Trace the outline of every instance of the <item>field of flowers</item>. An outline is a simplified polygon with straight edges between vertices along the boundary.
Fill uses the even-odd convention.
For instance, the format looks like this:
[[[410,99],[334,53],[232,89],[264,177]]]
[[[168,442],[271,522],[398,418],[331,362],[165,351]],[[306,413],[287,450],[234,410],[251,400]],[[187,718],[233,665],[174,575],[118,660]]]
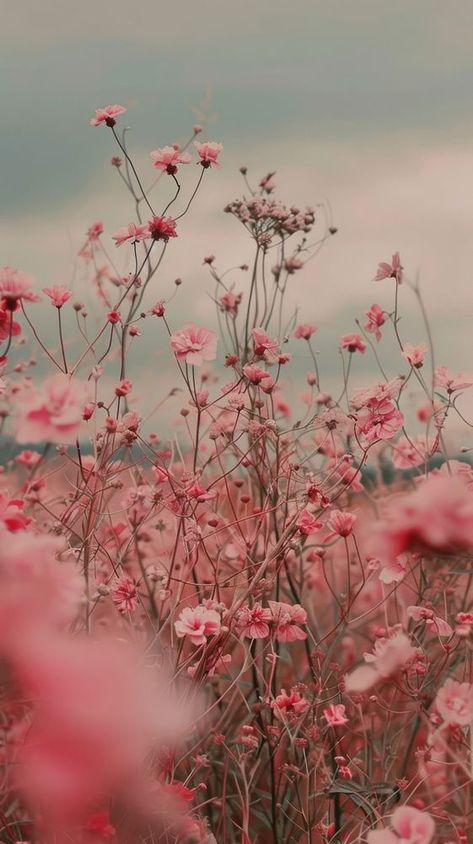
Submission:
[[[369,302],[363,317],[353,314],[354,331],[339,338],[342,375],[337,389],[328,391],[323,359],[315,345],[316,326],[299,320],[287,306],[287,292],[306,263],[338,233],[325,207],[288,207],[278,200],[273,172],[254,182],[242,166],[242,194],[223,209],[248,235],[248,249],[239,268],[220,267],[214,255],[197,256],[208,268],[208,290],[217,311],[219,332],[194,322],[177,282],[167,302],[160,296],[161,263],[209,179],[217,179],[223,149],[196,124],[187,143],[152,150],[148,174],[139,172],[127,140],[122,105],[98,108],[90,124],[109,133],[111,164],[130,199],[130,221],[114,234],[98,222],[91,224],[78,254],[96,298],[93,314],[64,286],[43,287],[20,269],[0,268],[0,416],[7,449],[0,476],[1,841],[7,844],[90,844],[94,842],[210,844],[466,844],[473,839],[473,471],[467,445],[473,423],[463,413],[458,399],[473,385],[473,375],[454,372],[436,358],[425,302],[397,252],[373,267],[373,299],[382,285],[393,291],[390,310]],[[140,358],[140,336],[165,338],[167,354],[158,361],[155,383],[144,385],[158,407],[151,424],[135,400],[129,361]],[[159,380],[164,371],[180,391],[179,421],[166,432],[159,410],[166,397]],[[406,290],[424,318],[426,344],[404,335],[401,318]],[[295,381],[290,354],[303,346],[313,363],[295,399],[285,389]],[[376,382],[354,387],[351,378],[361,355],[373,355],[380,372]],[[383,341],[389,334],[398,345],[398,366],[392,373],[383,366]],[[122,278],[114,269],[115,248],[129,255],[129,274]],[[423,393],[421,405],[410,407],[412,383]],[[74,316],[75,338],[65,331],[65,316]],[[45,340],[44,311],[51,326]]]

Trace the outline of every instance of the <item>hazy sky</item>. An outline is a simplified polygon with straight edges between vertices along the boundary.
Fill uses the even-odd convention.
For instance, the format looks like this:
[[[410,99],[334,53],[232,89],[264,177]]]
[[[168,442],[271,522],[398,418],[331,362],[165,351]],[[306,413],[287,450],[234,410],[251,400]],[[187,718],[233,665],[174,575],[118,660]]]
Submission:
[[[183,317],[209,314],[206,277],[201,256],[216,251],[220,265],[245,261],[249,254],[234,222],[220,212],[224,204],[241,190],[238,166],[248,164],[255,178],[275,169],[282,197],[289,202],[315,204],[329,198],[340,233],[294,282],[305,315],[320,325],[320,349],[330,352],[341,332],[352,330],[355,309],[360,315],[374,300],[389,308],[391,290],[371,282],[377,263],[399,250],[411,277],[419,273],[436,338],[439,362],[473,370],[471,339],[473,250],[473,4],[470,0],[397,0],[396,4],[385,0],[203,0],[178,4],[154,0],[81,0],[17,0],[15,5],[3,2],[0,35],[1,174],[0,179],[0,263],[18,266],[34,275],[40,284],[70,283],[82,234],[92,221],[102,218],[109,233],[132,219],[131,208],[108,161],[113,151],[110,132],[87,125],[95,108],[116,101],[128,107],[129,142],[145,172],[152,178],[149,150],[185,137],[196,118],[191,110],[211,92],[209,136],[224,143],[223,169],[211,175],[163,269],[166,281],[182,275],[189,294],[180,306]],[[425,332],[408,297],[405,306],[406,337],[413,342],[425,341]]]

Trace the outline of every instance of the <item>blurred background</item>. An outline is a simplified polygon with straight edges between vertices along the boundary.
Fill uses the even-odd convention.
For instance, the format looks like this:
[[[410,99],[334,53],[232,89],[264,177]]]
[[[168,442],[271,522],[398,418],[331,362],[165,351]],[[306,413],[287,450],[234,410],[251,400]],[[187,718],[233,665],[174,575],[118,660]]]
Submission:
[[[184,280],[171,315],[174,327],[188,318],[212,327],[214,319],[207,268],[202,265],[203,255],[214,253],[219,270],[250,260],[251,244],[222,207],[245,189],[238,168],[246,164],[253,183],[272,170],[283,201],[311,205],[329,201],[338,231],[315,260],[294,276],[291,302],[301,305],[301,318],[320,326],[315,345],[320,352],[322,369],[331,384],[341,370],[337,347],[340,334],[357,329],[354,323],[374,301],[391,310],[393,284],[372,282],[378,263],[399,250],[409,278],[419,278],[435,340],[437,361],[458,370],[473,370],[471,333],[473,258],[473,4],[468,0],[399,0],[394,4],[385,0],[291,0],[208,0],[179,4],[154,0],[99,0],[74,3],[64,0],[24,0],[1,7],[0,261],[33,274],[39,285],[71,284],[76,298],[88,299],[76,257],[88,225],[102,219],[107,237],[134,218],[132,205],[109,159],[116,151],[110,131],[88,126],[95,108],[118,102],[127,107],[128,143],[148,183],[154,178],[149,150],[186,139],[203,112],[209,120],[208,138],[224,143],[221,171],[210,171],[189,215],[181,222],[179,239],[171,244],[151,298],[169,298],[177,275]],[[148,333],[133,350],[134,372],[150,379],[168,350]],[[416,344],[428,339],[413,296],[402,288],[402,338]],[[391,373],[408,371],[393,344],[380,352]],[[355,379],[377,376],[374,360],[368,354],[356,361]],[[292,348],[299,375],[312,368],[300,345]],[[123,274],[130,269],[126,246],[112,254]],[[41,307],[43,330],[54,331],[53,312]],[[185,183],[190,191],[197,175],[195,169],[187,168]],[[162,180],[162,197],[166,201],[172,186]],[[464,399],[463,408],[473,410],[472,402]],[[236,290],[244,279],[236,275]]]

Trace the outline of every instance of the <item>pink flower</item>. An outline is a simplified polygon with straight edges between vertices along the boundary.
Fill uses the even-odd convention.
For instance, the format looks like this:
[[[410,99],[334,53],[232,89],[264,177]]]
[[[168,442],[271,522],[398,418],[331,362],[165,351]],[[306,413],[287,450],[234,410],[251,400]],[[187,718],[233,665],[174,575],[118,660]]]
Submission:
[[[170,175],[175,175],[180,164],[188,164],[191,160],[191,156],[187,153],[182,153],[178,146],[166,146],[151,152],[150,155],[156,168],[165,171]]]
[[[90,120],[90,125],[95,127],[104,123],[111,128],[115,126],[116,122],[116,118],[126,112],[126,108],[120,105],[110,105],[103,108],[99,108],[95,110],[95,117]]]
[[[218,167],[218,158],[223,148],[222,144],[215,142],[207,142],[201,143],[194,140],[194,145],[199,156],[201,165],[205,168],[208,168],[213,165]]]
[[[299,324],[296,328],[294,332],[294,337],[297,339],[301,339],[310,340],[311,336],[318,330],[316,326],[309,324]]]
[[[221,625],[221,619],[219,614],[216,610],[208,609],[204,605],[199,605],[195,608],[187,607],[182,610],[178,619],[174,624],[176,635],[180,638],[188,636],[193,645],[198,646],[206,643],[208,636],[218,635]]]
[[[368,321],[365,326],[365,330],[369,333],[373,333],[378,343],[382,338],[380,328],[386,321],[387,316],[381,307],[377,304],[373,304],[366,312],[366,314]]]
[[[401,264],[400,256],[397,251],[392,257],[391,264],[384,262],[379,263],[375,279],[377,281],[383,280],[389,278],[395,278],[400,283],[402,280],[403,272],[403,268]]]
[[[445,724],[449,725],[468,726],[473,722],[473,685],[466,682],[461,683],[449,678],[440,689],[437,694],[435,701],[435,705]]]
[[[24,503],[23,499],[10,499],[7,492],[0,492],[0,523],[4,525],[9,532],[16,532],[24,529],[30,524],[31,520],[23,511]]]
[[[256,328],[252,330],[252,334],[254,345],[254,354],[259,357],[264,357],[268,360],[275,360],[279,351],[279,342],[276,340],[270,340],[265,331],[260,328]]]
[[[2,307],[9,311],[15,311],[21,300],[29,301],[33,302],[37,301],[37,297],[31,290],[33,280],[28,275],[21,271],[6,266],[0,269],[0,298],[2,301]]]
[[[296,689],[292,688],[289,694],[283,688],[281,691],[271,703],[275,716],[282,720],[289,718],[293,719],[303,714],[308,707],[308,702]]]
[[[369,664],[357,668],[345,678],[345,688],[348,693],[356,693],[368,691],[378,683],[396,674],[410,663],[418,653],[412,646],[406,634],[398,632],[393,637],[378,639],[375,644],[373,653],[364,653],[364,660]]]
[[[21,327],[19,323],[13,319],[12,311],[8,311],[0,307],[0,342],[12,336],[18,336],[21,332]]]
[[[229,291],[220,297],[219,302],[220,309],[225,312],[237,315],[239,306],[241,302],[242,298],[242,293],[236,294],[230,291]]]
[[[149,233],[153,240],[157,241],[162,240],[166,242],[172,237],[177,237],[176,222],[173,218],[169,217],[156,216],[148,223]]]
[[[356,418],[357,426],[364,435],[369,443],[379,440],[389,439],[393,437],[403,425],[404,421],[403,415],[392,401],[388,399],[384,399],[378,400],[373,398],[357,414]]]
[[[328,527],[332,530],[333,534],[343,537],[347,537],[352,532],[353,526],[357,518],[355,514],[338,510],[333,510],[330,515],[330,518],[328,522]]]
[[[388,829],[370,831],[367,836],[367,844],[430,844],[435,834],[435,823],[430,814],[410,806],[401,806],[394,810],[390,821],[393,832]]]
[[[195,366],[201,366],[204,361],[210,361],[215,359],[217,354],[217,333],[208,329],[198,327],[194,322],[188,322],[180,329],[175,331],[171,334],[170,345],[178,360],[187,364]]]
[[[328,724],[333,727],[338,726],[343,726],[348,723],[348,719],[345,713],[345,706],[342,704],[334,704],[323,710],[323,715]]]
[[[51,299],[51,304],[55,307],[59,309],[72,297],[72,293],[69,289],[61,285],[57,285],[52,287],[47,288],[43,288],[43,292]]]
[[[94,241],[98,240],[99,236],[103,233],[104,229],[103,223],[101,221],[97,221],[88,227],[87,233],[87,237],[89,241]]]
[[[123,613],[124,612],[134,611],[137,606],[137,602],[138,594],[135,582],[130,577],[125,574],[117,583],[111,594],[113,602],[117,605],[118,610]]]
[[[441,637],[452,637],[453,631],[449,624],[445,620],[434,614],[433,610],[422,606],[409,606],[407,609],[407,616],[417,621],[424,621],[427,627],[434,633]]]
[[[300,513],[296,523],[300,533],[306,536],[312,535],[322,528],[323,524],[319,521],[316,518],[309,510],[305,509]]]
[[[237,624],[240,635],[252,639],[264,638],[269,635],[269,623],[272,619],[272,614],[270,609],[264,608],[259,603],[255,603],[251,607],[247,605],[241,608],[237,615]]]
[[[473,385],[473,375],[465,374],[466,373],[454,374],[447,366],[438,366],[435,368],[434,375],[435,385],[443,387],[448,393],[452,393],[458,390],[464,389]]]
[[[428,349],[427,345],[423,344],[415,346],[409,343],[405,343],[402,355],[413,368],[421,368],[423,365],[426,352],[427,354]]]
[[[250,364],[246,364],[243,368],[243,373],[250,382],[255,385],[259,385],[263,380],[271,378],[270,373],[260,367]]]
[[[21,392],[18,398],[18,424],[16,434],[17,441],[25,443],[41,441],[66,444],[75,442],[81,426],[83,409],[87,396],[87,386],[62,373],[47,378],[41,390],[27,389]]]
[[[116,233],[111,236],[117,247],[128,241],[135,243],[141,241],[150,236],[150,230],[148,224],[138,225],[131,223],[120,229]]]
[[[275,633],[277,641],[284,642],[289,642],[306,639],[307,635],[298,625],[305,624],[307,620],[307,613],[299,604],[291,605],[282,602],[268,601],[272,616],[273,623],[277,626]]]
[[[361,353],[365,353],[367,346],[363,339],[359,334],[355,333],[347,334],[341,337],[341,347],[348,350],[351,353],[358,351]]]

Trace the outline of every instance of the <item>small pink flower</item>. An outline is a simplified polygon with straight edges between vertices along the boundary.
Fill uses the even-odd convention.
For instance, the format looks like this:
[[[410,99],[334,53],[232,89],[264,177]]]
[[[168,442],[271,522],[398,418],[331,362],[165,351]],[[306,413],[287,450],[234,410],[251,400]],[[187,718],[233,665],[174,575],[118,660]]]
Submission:
[[[415,346],[409,343],[405,343],[402,355],[412,367],[417,368],[423,367],[425,355],[429,348],[424,344],[422,344]]]
[[[417,621],[423,621],[431,631],[441,637],[445,637],[449,638],[453,634],[453,630],[445,620],[434,614],[433,610],[420,606],[409,606],[407,609],[407,616]]]
[[[165,315],[166,305],[165,301],[164,300],[160,300],[153,306],[150,312],[152,314],[159,317],[163,317]]]
[[[350,334],[346,334],[341,337],[341,347],[348,350],[351,353],[358,351],[361,353],[365,353],[367,346],[360,334],[354,333]]]
[[[307,612],[298,604],[292,605],[281,602],[269,601],[269,605],[272,615],[273,622],[276,626],[275,636],[278,641],[283,642],[292,642],[298,640],[303,640],[307,638],[307,634],[298,625],[306,624],[307,618]]]
[[[111,105],[103,108],[99,108],[95,110],[95,117],[90,120],[90,125],[95,127],[104,123],[111,128],[115,126],[116,122],[116,118],[126,112],[126,108],[120,105]]]
[[[309,512],[309,510],[305,509],[301,511],[296,523],[300,533],[306,536],[312,535],[322,528],[322,522],[318,521],[314,515]]]
[[[190,322],[185,324],[181,329],[175,331],[171,334],[170,345],[178,360],[194,366],[201,366],[204,361],[210,361],[215,359],[217,354],[217,336],[215,332],[205,328],[200,328],[194,323]]]
[[[368,844],[430,844],[435,834],[435,823],[430,814],[410,806],[401,806],[394,810],[390,822],[393,831],[386,828],[368,832],[367,839]]]
[[[309,324],[299,324],[296,328],[294,332],[294,337],[297,339],[301,339],[310,340],[311,336],[317,331],[317,327],[313,325]]]
[[[104,229],[103,223],[101,221],[97,221],[90,225],[87,231],[87,239],[90,241],[94,241],[98,240],[99,236],[103,233]]]
[[[68,444],[74,442],[81,427],[83,410],[87,394],[87,386],[65,375],[59,374],[50,377],[45,381],[41,390],[27,389],[20,393],[18,407],[18,422],[16,437],[18,442],[32,443],[41,441]]]
[[[222,144],[215,142],[207,142],[201,143],[194,140],[194,145],[199,156],[201,165],[205,168],[209,168],[213,165],[218,167],[218,158],[223,148]]]
[[[242,293],[236,294],[230,291],[229,291],[220,297],[219,302],[220,309],[224,312],[230,313],[237,316],[239,306],[241,302],[242,298]]]
[[[117,605],[118,610],[123,613],[124,612],[134,611],[137,606],[137,602],[138,594],[135,582],[128,576],[124,575],[118,582],[111,594],[113,602]]]
[[[117,247],[128,241],[133,243],[141,241],[150,236],[150,230],[148,224],[138,225],[131,223],[120,229],[116,233],[111,236]]]
[[[219,614],[216,610],[208,609],[205,606],[199,605],[195,608],[187,607],[182,610],[178,619],[174,624],[176,635],[180,638],[188,636],[193,645],[198,646],[206,643],[207,637],[219,634],[221,623],[221,619]]]
[[[115,395],[118,397],[123,397],[127,395],[131,392],[133,386],[131,381],[128,379],[122,379],[119,383],[115,388]]]
[[[435,701],[435,705],[445,724],[452,725],[467,726],[473,723],[473,685],[466,682],[461,683],[449,678],[440,689],[437,694]]]
[[[338,510],[333,510],[330,515],[330,518],[328,522],[328,526],[334,534],[343,537],[349,536],[353,529],[353,526],[357,518],[355,514]]]
[[[374,334],[378,343],[380,341],[382,336],[380,328],[386,321],[387,316],[381,307],[377,304],[373,304],[366,312],[366,314],[368,321],[365,326],[365,330],[369,333]]]
[[[59,309],[72,297],[72,293],[69,289],[61,285],[57,285],[52,287],[47,288],[43,288],[43,292],[51,299],[51,304],[55,307]]]
[[[9,311],[13,311],[17,309],[18,305],[21,300],[34,302],[38,299],[31,289],[33,281],[28,275],[21,271],[6,266],[0,269],[0,298],[2,301],[2,307]]]
[[[252,639],[264,638],[269,635],[269,623],[272,619],[272,614],[270,609],[264,608],[259,603],[255,603],[251,607],[247,605],[240,609],[237,616],[237,624],[240,635]]]
[[[333,727],[338,726],[343,726],[348,723],[348,719],[345,713],[345,706],[342,704],[334,704],[323,710],[323,715],[328,724]]]
[[[246,364],[243,368],[243,373],[245,376],[252,384],[257,385],[261,384],[263,380],[271,378],[270,373],[260,367],[250,364]]]
[[[264,357],[270,360],[275,360],[279,350],[279,342],[276,340],[270,340],[264,330],[260,328],[256,328],[252,330],[252,335],[254,346],[254,354],[259,357]]]
[[[447,366],[436,366],[434,373],[434,377],[435,385],[443,387],[449,394],[459,390],[467,388],[473,385],[473,375],[465,374],[466,373],[454,374]]]
[[[177,237],[176,222],[173,218],[169,217],[155,216],[148,224],[149,233],[153,240],[159,241],[160,240],[167,242],[171,238]]]
[[[188,164],[191,160],[191,156],[187,153],[182,153],[178,147],[172,146],[166,146],[151,152],[150,155],[156,168],[165,171],[170,175],[175,175],[180,164]]]
[[[289,694],[283,688],[281,691],[271,703],[274,713],[279,719],[284,720],[288,718],[293,719],[298,717],[304,713],[308,707],[309,703],[296,689],[292,688]]]
[[[383,638],[376,641],[373,653],[365,653],[364,658],[367,665],[358,667],[345,678],[345,688],[348,693],[358,693],[368,691],[378,683],[396,674],[407,666],[417,654],[416,650],[411,644],[407,635],[399,632],[390,638]]]
[[[389,278],[395,278],[400,283],[402,280],[403,272],[403,268],[401,264],[400,256],[397,251],[392,257],[391,263],[383,262],[379,263],[375,279],[377,281],[383,280]]]

